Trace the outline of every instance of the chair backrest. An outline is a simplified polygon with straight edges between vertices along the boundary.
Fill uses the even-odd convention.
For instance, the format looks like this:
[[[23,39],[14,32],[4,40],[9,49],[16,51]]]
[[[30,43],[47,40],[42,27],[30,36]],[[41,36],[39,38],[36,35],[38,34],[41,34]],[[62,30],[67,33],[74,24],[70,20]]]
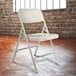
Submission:
[[[42,20],[44,24],[43,25],[42,33],[43,31],[47,31],[45,32],[49,33],[48,28],[47,28],[45,20],[43,15],[41,11],[42,10],[36,9],[20,9],[18,13],[19,17],[22,27],[23,30],[24,28],[23,22],[24,23],[31,23],[42,22]]]
[[[20,20],[24,23],[32,23],[44,21],[44,18],[42,12],[38,9],[20,9],[18,13],[20,18],[22,19]]]

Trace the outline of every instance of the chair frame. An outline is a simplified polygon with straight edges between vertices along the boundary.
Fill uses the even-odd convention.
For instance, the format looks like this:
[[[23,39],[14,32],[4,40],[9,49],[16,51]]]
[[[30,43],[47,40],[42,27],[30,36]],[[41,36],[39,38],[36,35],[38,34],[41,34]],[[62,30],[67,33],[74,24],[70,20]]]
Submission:
[[[35,70],[36,73],[38,73],[37,67],[35,61],[35,60],[32,53],[31,49],[32,47],[36,47],[36,49],[34,55],[36,57],[41,57],[51,54],[51,53],[46,54],[41,56],[37,55],[38,48],[41,41],[42,36],[43,38],[43,34],[44,30],[49,36],[49,32],[44,18],[43,19],[43,24],[44,24],[42,29],[42,33],[41,31],[42,35],[40,39],[37,44],[37,46],[30,46],[28,37],[25,30],[24,25],[19,12],[18,11],[18,15],[20,20],[21,26],[21,28],[18,40],[14,53],[13,60],[12,60],[14,63],[16,55],[18,51],[22,50],[22,49],[18,49],[19,44],[22,39],[22,34],[24,36],[24,40],[25,39],[28,46],[29,47],[23,48],[24,49],[29,49],[29,52],[31,56],[32,60]],[[52,47],[53,51],[56,61],[57,63],[57,58],[55,54],[54,46],[52,40],[48,40],[50,41],[50,46]],[[55,64],[60,65],[58,63]]]

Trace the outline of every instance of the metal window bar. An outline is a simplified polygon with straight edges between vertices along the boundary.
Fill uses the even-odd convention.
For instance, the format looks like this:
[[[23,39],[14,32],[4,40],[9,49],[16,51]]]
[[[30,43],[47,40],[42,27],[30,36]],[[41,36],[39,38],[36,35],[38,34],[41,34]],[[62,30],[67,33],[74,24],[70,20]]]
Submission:
[[[15,1],[15,13],[16,11],[16,0]]]
[[[29,0],[29,8],[31,8],[31,0]]]
[[[36,7],[36,0],[34,0],[35,4],[35,9]]]
[[[60,1],[60,0],[59,1],[59,10],[61,6]]]
[[[21,8],[21,0],[20,1],[20,10]]]
[[[22,8],[21,5],[22,7],[21,0],[12,0],[15,2],[14,5],[15,3],[14,10],[16,13],[18,9],[17,8],[17,1],[20,1],[20,5],[19,3],[20,7],[19,6],[20,10]],[[23,0],[24,6],[25,10],[26,8],[26,4],[27,4],[26,0]],[[39,7],[42,11],[42,3],[43,5],[42,0],[40,0],[40,6]],[[54,2],[56,1],[52,0],[52,9],[56,9],[54,7]],[[31,4],[32,0],[29,0],[29,4],[28,5],[31,10]],[[44,10],[48,10],[48,4],[47,0],[46,1],[46,9]],[[59,0],[59,9],[61,9],[61,0]],[[36,0],[34,0],[34,8],[36,8]]]
[[[59,0],[59,14],[60,16],[60,12],[61,4],[61,0]]]
[[[24,8],[26,8],[26,0],[24,0]]]
[[[54,9],[54,0],[52,0],[52,9]]]
[[[48,9],[47,7],[48,3],[47,5],[47,0],[46,1],[46,11]]]
[[[40,9],[42,9],[42,0],[40,0]]]

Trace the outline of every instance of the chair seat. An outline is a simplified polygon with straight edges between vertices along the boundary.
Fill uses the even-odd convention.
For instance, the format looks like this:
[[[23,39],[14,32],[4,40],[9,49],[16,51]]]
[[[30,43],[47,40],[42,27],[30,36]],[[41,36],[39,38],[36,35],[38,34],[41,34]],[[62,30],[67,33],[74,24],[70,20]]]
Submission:
[[[56,39],[59,38],[59,35],[54,33],[50,33],[50,34],[44,33],[42,34],[42,33],[29,34],[28,36],[29,37],[29,40],[32,40],[32,41],[39,41],[40,40],[41,41],[53,40],[53,39]],[[41,40],[40,40],[41,39]]]

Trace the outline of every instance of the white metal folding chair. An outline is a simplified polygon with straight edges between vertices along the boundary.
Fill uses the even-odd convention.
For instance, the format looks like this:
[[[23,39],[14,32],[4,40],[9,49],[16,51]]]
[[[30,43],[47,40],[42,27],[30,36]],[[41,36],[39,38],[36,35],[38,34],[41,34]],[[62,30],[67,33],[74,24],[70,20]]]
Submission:
[[[34,56],[38,57],[40,56],[37,56],[37,53],[38,47],[41,41],[44,41],[49,40],[52,47],[53,47],[53,45],[52,40],[55,39],[59,38],[59,35],[58,34],[54,34],[53,32],[53,34],[49,33],[45,20],[41,11],[42,10],[36,9],[20,9],[18,13],[21,25],[21,29],[18,41],[15,51],[13,58],[13,62],[16,56],[16,54],[19,50],[18,51],[18,46],[22,38],[22,35],[26,41],[26,42],[28,46],[26,49],[29,49],[30,54],[33,62],[34,68],[35,66],[35,71],[38,72],[37,69],[35,62],[35,60],[32,53],[31,48],[32,48],[29,44],[29,40],[38,41],[34,55]],[[42,32],[40,33],[27,34],[25,28],[24,27],[24,23],[33,23],[40,22],[43,21],[43,25]],[[53,48],[54,53],[55,55],[55,52]],[[44,33],[45,30],[46,33]],[[45,56],[44,54],[43,56]]]

